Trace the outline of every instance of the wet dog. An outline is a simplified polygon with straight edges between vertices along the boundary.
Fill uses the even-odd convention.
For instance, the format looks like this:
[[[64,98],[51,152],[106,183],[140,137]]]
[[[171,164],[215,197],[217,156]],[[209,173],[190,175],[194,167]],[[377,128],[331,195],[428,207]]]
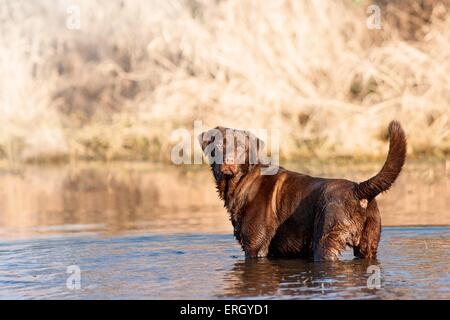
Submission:
[[[294,172],[278,167],[274,174],[263,174],[269,167],[261,163],[259,155],[265,143],[249,132],[220,127],[202,133],[198,138],[203,150],[209,161],[220,198],[223,200],[234,229],[234,235],[241,245],[247,257],[251,258],[271,256],[296,257],[312,257],[316,260],[335,261],[348,246],[352,247],[355,256],[361,258],[375,258],[381,233],[381,219],[375,198],[380,193],[388,190],[399,175],[406,157],[406,138],[403,130],[398,122],[392,121],[389,126],[389,149],[386,161],[380,172],[366,181],[359,183],[343,179],[331,179],[315,177]]]

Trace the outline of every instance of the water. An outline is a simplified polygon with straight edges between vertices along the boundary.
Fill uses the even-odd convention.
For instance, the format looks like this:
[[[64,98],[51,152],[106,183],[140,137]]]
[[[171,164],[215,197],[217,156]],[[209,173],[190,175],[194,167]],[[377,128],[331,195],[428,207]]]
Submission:
[[[215,194],[211,178],[205,168],[183,171],[178,167],[169,167],[140,165],[102,166],[83,165],[58,168],[26,167],[16,171],[2,171],[0,175],[0,298],[31,299],[214,299],[222,298],[269,299],[275,298],[298,299],[450,299],[450,246],[449,173],[446,163],[409,165],[392,191],[379,197],[384,226],[377,261],[355,260],[349,251],[337,263],[316,263],[312,261],[295,259],[271,259],[245,260],[241,249],[233,238],[230,224],[222,205]],[[318,175],[337,176],[359,179],[370,176],[371,166],[353,168],[350,176],[346,168],[315,165],[298,169],[304,172],[310,171]],[[67,273],[72,265],[80,269],[80,289],[69,289],[75,274]],[[368,285],[377,286],[377,273],[379,269],[380,288],[369,289]]]
[[[385,228],[378,261],[353,260],[347,253],[339,263],[318,263],[294,259],[263,259],[255,261],[246,261],[232,236],[224,234],[166,235],[137,235],[106,238],[89,236],[60,237],[48,239],[23,240],[3,243],[0,247],[0,298],[28,299],[39,298],[54,299],[58,298],[71,299],[85,298],[92,299],[158,299],[271,298],[318,299],[450,299],[450,269],[448,264],[450,228]],[[69,290],[66,285],[68,276],[66,267],[77,264],[81,271],[81,290]],[[367,282],[370,275],[367,270],[370,265],[379,266],[381,274],[381,289],[367,289]]]

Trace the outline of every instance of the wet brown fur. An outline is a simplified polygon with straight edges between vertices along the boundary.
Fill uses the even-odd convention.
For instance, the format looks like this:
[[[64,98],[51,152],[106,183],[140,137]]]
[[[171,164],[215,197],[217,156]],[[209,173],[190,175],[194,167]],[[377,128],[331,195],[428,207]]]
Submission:
[[[245,163],[234,166],[232,171],[227,164],[210,163],[214,175],[219,196],[224,202],[234,228],[234,234],[248,258],[272,256],[312,257],[316,260],[336,260],[341,252],[348,246],[352,247],[356,257],[365,258],[375,258],[381,233],[381,220],[375,197],[380,193],[389,189],[399,174],[404,163],[406,154],[406,141],[404,132],[398,122],[392,121],[389,126],[389,135],[390,145],[387,159],[382,169],[378,174],[364,182],[358,183],[342,179],[329,179],[314,177],[290,171],[280,167],[275,175],[262,175],[260,171],[268,167],[260,163],[250,164],[247,156]],[[217,142],[205,138],[205,132],[199,136],[204,152],[206,146]],[[248,137],[252,137],[252,133],[228,128],[234,132],[245,133]],[[256,150],[250,150],[250,144],[246,143],[245,150],[246,154]],[[217,127],[225,135],[227,128]],[[263,142],[258,139],[261,147]]]

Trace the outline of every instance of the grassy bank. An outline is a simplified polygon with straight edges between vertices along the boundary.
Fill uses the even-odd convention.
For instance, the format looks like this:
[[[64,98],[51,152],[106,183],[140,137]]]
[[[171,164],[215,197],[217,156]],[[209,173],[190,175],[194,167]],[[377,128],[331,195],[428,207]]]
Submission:
[[[202,120],[205,127],[220,125],[233,127],[279,129],[282,142],[280,146],[282,159],[340,157],[377,158],[385,156],[387,123],[394,118],[400,120],[407,131],[410,155],[446,157],[450,152],[450,4],[449,0],[389,1],[217,1],[90,1],[0,0],[0,158],[12,162],[95,160],[141,160],[168,161],[173,141],[170,134],[177,128],[192,129],[194,120]],[[367,6],[374,3],[381,9],[382,30],[367,28]],[[73,4],[79,7],[80,28],[72,27]]]

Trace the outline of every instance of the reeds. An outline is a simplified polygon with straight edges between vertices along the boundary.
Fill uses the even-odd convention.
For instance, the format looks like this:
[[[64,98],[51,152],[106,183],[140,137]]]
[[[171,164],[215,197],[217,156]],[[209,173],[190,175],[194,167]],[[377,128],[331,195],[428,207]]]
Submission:
[[[205,126],[223,125],[232,127],[280,129],[282,157],[288,159],[303,157],[385,157],[387,123],[394,118],[401,121],[408,135],[409,153],[444,156],[450,153],[450,1],[427,0],[395,2],[375,1],[381,10],[382,30],[369,30],[366,26],[368,1],[278,1],[274,0],[178,1],[90,1],[0,0],[0,156],[14,162],[58,159],[129,160],[169,160],[172,142],[170,136],[172,130],[183,127],[192,130],[193,120],[202,120]],[[73,18],[66,10],[75,5],[80,9],[80,29],[67,28],[67,20]]]

